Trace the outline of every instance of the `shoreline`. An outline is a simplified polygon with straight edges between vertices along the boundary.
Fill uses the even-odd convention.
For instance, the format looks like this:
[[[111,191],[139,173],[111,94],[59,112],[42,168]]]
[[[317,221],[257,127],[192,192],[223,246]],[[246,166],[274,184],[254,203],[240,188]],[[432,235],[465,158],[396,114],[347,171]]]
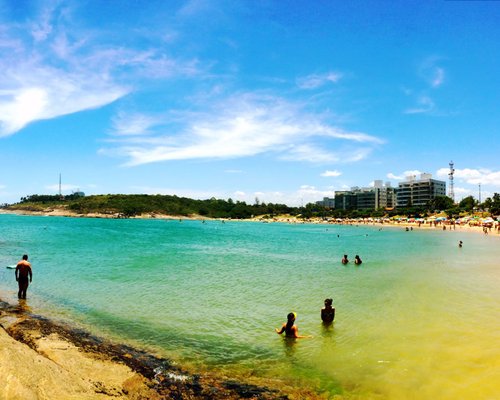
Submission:
[[[63,209],[53,209],[42,211],[8,210],[0,208],[0,214],[53,217],[84,218],[121,219],[143,219],[176,220],[213,221],[251,222],[270,223],[303,224],[337,225],[352,226],[372,226],[382,228],[386,227],[393,228],[412,228],[415,230],[434,230],[457,231],[469,232],[485,234],[482,225],[458,224],[452,224],[447,221],[444,223],[440,221],[434,224],[430,223],[423,223],[393,220],[382,222],[364,219],[324,220],[320,218],[313,218],[305,220],[292,216],[282,216],[270,218],[264,218],[260,216],[247,219],[210,218],[197,215],[189,216],[177,216],[165,214],[144,214],[129,218],[124,218],[117,214],[103,214],[97,213],[79,214]],[[488,228],[488,235],[500,237],[500,222],[495,226]]]
[[[6,384],[2,390],[3,398],[48,398],[56,400],[77,399],[106,399],[111,398],[134,399],[238,399],[242,398],[275,399],[289,399],[288,395],[278,389],[254,385],[227,377],[219,377],[208,374],[202,375],[185,371],[168,360],[127,345],[113,343],[106,339],[94,336],[83,330],[27,312],[25,301],[21,301],[15,306],[0,300],[0,375]],[[308,392],[307,397],[313,399],[320,396]]]

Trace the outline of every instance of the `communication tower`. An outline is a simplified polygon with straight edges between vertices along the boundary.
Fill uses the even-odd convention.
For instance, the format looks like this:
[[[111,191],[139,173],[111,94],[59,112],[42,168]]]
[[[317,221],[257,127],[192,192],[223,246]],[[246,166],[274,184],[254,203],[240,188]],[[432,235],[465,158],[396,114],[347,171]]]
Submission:
[[[450,166],[449,179],[449,196],[455,203],[454,192],[454,171],[455,173],[454,165],[453,161],[450,161],[449,166]]]

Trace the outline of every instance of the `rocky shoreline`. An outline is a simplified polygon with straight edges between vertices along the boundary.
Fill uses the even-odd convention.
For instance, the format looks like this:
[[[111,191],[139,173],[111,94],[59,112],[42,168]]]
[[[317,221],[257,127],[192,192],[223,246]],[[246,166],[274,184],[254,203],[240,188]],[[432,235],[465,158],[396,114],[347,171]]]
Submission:
[[[175,365],[171,361],[129,346],[115,343],[92,335],[80,329],[36,315],[28,313],[21,302],[16,306],[0,301],[0,376],[7,384],[3,391],[4,398],[97,399],[113,398],[136,399],[281,399],[294,398],[277,389],[259,386],[224,377],[217,377],[206,374],[202,375],[190,373]],[[316,398],[316,394],[310,393],[306,398]]]

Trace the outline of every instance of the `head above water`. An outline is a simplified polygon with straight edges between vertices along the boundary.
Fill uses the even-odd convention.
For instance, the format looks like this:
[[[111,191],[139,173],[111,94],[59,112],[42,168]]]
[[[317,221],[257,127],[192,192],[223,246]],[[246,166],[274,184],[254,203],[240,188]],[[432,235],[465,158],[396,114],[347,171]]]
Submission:
[[[26,254],[25,253],[22,257],[23,260],[28,260],[28,255]]]
[[[297,314],[294,312],[290,312],[287,316],[287,320],[290,321],[294,321],[296,318]]]
[[[325,299],[324,302],[325,306],[331,306],[333,302],[333,299],[329,298]]]

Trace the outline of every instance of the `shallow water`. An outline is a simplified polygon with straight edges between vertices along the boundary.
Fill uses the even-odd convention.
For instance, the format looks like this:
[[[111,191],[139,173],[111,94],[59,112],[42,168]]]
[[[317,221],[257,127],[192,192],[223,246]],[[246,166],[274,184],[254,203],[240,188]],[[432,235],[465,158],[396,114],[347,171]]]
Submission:
[[[406,231],[398,228],[363,226],[294,225],[212,221],[118,220],[0,215],[0,266],[14,265],[23,253],[28,253],[33,264],[34,280],[28,292],[28,302],[33,312],[72,321],[95,333],[144,347],[196,368],[249,377],[255,382],[275,382],[297,387],[309,387],[324,393],[326,397],[341,394],[347,397],[377,398],[454,399],[459,398],[494,399],[500,391],[500,305],[499,238],[458,231]],[[289,342],[273,334],[292,310],[298,313],[297,324],[302,334],[312,334],[315,338]],[[0,271],[0,299],[16,303],[16,285],[13,271],[2,267]],[[337,313],[334,327],[326,328],[320,323],[319,312],[325,297],[333,297]],[[340,259],[345,252],[352,260],[357,253],[365,262],[360,266],[341,266]],[[458,249],[457,240],[464,240],[464,248]]]

